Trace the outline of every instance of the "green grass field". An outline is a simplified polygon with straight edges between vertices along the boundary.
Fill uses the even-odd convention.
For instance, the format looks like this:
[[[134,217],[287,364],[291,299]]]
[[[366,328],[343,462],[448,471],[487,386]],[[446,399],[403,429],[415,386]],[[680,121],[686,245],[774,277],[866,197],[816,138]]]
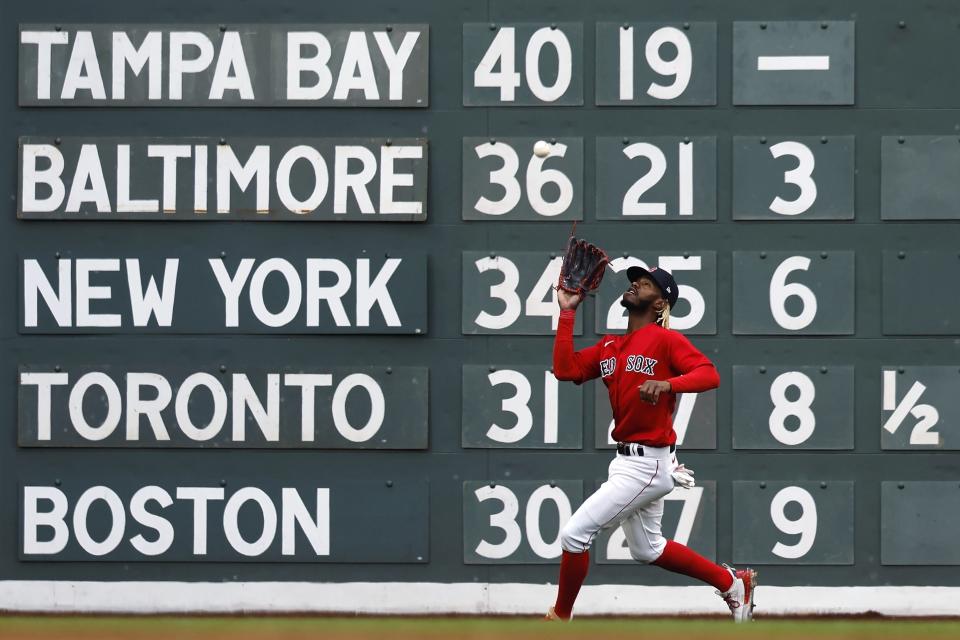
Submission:
[[[535,619],[505,618],[349,618],[315,617],[146,617],[2,616],[0,620],[0,639],[75,638],[109,640],[124,638],[166,638],[216,640],[328,638],[339,639],[397,638],[402,640],[420,638],[443,638],[472,640],[514,638],[587,638],[602,640],[621,638],[679,640],[720,640],[739,638],[815,638],[821,640],[917,638],[930,639],[960,638],[960,621],[827,619],[809,620],[759,619],[748,625],[735,625],[728,620],[622,619],[580,619],[571,624],[545,623]]]

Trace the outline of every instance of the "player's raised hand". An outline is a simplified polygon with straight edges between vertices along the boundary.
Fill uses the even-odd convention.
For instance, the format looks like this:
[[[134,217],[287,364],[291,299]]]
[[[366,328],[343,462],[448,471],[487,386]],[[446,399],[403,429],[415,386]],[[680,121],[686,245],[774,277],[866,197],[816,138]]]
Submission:
[[[557,298],[559,306],[561,310],[576,309],[582,300],[583,296],[579,294],[569,292],[559,287],[557,289]]]
[[[639,388],[640,396],[642,401],[655,405],[658,401],[661,393],[667,393],[671,391],[671,385],[668,381],[646,380]]]

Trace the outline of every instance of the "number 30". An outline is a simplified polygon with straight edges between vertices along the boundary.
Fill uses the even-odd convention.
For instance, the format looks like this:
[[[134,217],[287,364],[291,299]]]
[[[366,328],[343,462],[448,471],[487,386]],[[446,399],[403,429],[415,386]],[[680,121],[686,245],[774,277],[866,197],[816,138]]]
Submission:
[[[518,498],[510,489],[502,485],[491,487],[485,486],[476,490],[475,495],[479,503],[491,499],[498,500],[503,506],[503,510],[490,515],[489,523],[503,532],[503,542],[491,543],[482,539],[475,550],[478,555],[491,559],[505,559],[519,549],[522,538],[521,529],[516,519],[520,509]],[[561,528],[571,516],[572,508],[569,499],[560,488],[543,485],[535,489],[527,503],[525,513],[525,526],[528,542],[535,555],[545,559],[551,559],[561,556],[559,530],[555,540],[546,542],[540,529],[540,513],[544,503],[548,501],[554,502],[558,511]]]

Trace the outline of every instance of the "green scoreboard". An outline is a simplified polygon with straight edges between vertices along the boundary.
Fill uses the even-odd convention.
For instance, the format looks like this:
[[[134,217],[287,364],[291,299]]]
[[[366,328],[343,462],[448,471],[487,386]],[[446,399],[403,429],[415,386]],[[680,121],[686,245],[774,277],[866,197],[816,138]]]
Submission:
[[[581,348],[627,328],[621,297],[631,265],[668,269],[681,289],[671,323],[716,363],[723,381],[716,391],[680,395],[674,420],[682,462],[697,470],[698,487],[666,496],[664,533],[719,561],[759,567],[769,612],[950,613],[960,591],[960,116],[960,22],[953,1],[715,2],[372,0],[333,4],[288,0],[236,4],[221,0],[77,3],[55,0],[0,8],[0,82],[9,97],[0,110],[7,209],[0,221],[8,311],[0,316],[0,352],[8,386],[0,406],[9,428],[0,458],[0,608],[27,610],[301,610],[381,612],[538,612],[552,602],[563,522],[602,481],[612,455],[612,415],[602,385],[558,382],[550,367],[559,310],[554,289],[569,229],[604,248],[612,258],[603,285],[579,310],[574,334]],[[582,613],[720,613],[724,609],[683,577],[632,563],[622,532],[610,529],[596,541]],[[917,604],[918,585],[944,588]]]

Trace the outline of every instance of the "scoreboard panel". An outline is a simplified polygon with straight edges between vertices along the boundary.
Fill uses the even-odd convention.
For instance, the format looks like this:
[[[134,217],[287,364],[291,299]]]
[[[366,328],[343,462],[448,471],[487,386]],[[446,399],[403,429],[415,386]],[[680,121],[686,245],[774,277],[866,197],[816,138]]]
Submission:
[[[463,370],[463,391],[461,427],[463,431],[462,441],[463,447],[497,447],[582,449],[582,390],[561,394],[558,382],[551,369],[535,366],[464,365]]]
[[[733,217],[737,220],[781,219],[786,220],[841,220],[854,218],[854,167],[855,145],[854,136],[794,136],[790,139],[774,136],[745,137],[735,136],[733,142]]]
[[[960,558],[954,536],[958,501],[960,497],[960,483],[953,482],[919,481],[910,482],[898,481],[884,481],[882,485],[881,520],[881,562],[885,565],[950,565],[955,566],[960,564]],[[913,535],[911,524],[920,520],[930,526],[930,532],[920,539]]]
[[[663,537],[698,550],[702,556],[716,559],[716,482],[709,480],[698,480],[698,486],[688,490],[677,488],[664,497],[664,511],[662,519]],[[603,531],[598,537],[595,545],[596,564],[634,564],[624,531],[619,528],[611,528]],[[653,573],[657,569],[647,569],[643,573]]]
[[[830,482],[824,481],[780,482],[767,482],[735,481],[733,485],[734,562],[750,564],[788,564],[849,565],[854,563],[854,524],[853,511],[855,482],[851,481]]]
[[[901,136],[883,136],[881,140],[882,193],[881,206],[881,217],[885,220],[948,220],[960,218],[956,204],[960,195],[960,186],[957,181],[957,167],[960,160],[960,138],[956,135],[921,136]]]
[[[807,251],[803,252],[765,251],[735,251],[733,256],[734,274],[734,313],[733,330],[734,334],[811,335],[841,335],[854,333],[855,294],[854,283],[854,251]],[[820,300],[829,301],[825,306]]]
[[[743,21],[733,23],[733,101],[734,105],[852,105],[855,99],[855,25],[854,21],[811,20],[807,21]]]
[[[671,136],[637,137],[623,136],[598,138],[596,143],[597,163],[596,167],[597,189],[596,213],[599,220],[640,220],[661,217],[665,219],[716,220],[715,182],[716,178],[716,138],[709,137]]]
[[[546,136],[541,137],[478,138],[463,138],[462,190],[463,220],[583,220],[583,191],[584,155],[582,138],[559,139]],[[542,158],[535,155],[533,151],[536,142],[542,139],[550,144],[549,154]]]
[[[854,400],[855,370],[854,366],[756,366],[734,365],[733,370],[733,448],[738,449],[853,449],[855,416]]]
[[[492,23],[488,24],[463,24],[463,106],[575,106],[583,104],[583,25],[579,23]]]
[[[1,286],[14,304],[0,326],[0,351],[16,393],[0,394],[0,407],[18,433],[0,448],[1,570],[7,579],[69,581],[538,583],[555,582],[562,525],[603,479],[613,453],[611,406],[600,379],[576,386],[552,375],[552,346],[559,316],[555,287],[570,230],[605,249],[611,260],[600,288],[579,307],[573,336],[579,349],[626,330],[625,271],[633,265],[670,271],[680,286],[671,324],[718,365],[721,387],[678,396],[674,419],[681,461],[697,471],[698,487],[665,497],[664,534],[719,562],[762,565],[764,585],[960,587],[955,537],[960,439],[960,247],[960,151],[955,6],[947,0],[907,8],[891,0],[855,0],[842,10],[789,0],[769,4],[673,2],[440,3],[417,0],[330,5],[314,24],[309,3],[293,0],[277,24],[275,7],[255,3],[232,25],[229,2],[213,0],[194,10],[102,3],[84,24],[65,0],[4,8],[9,55],[0,60],[0,80],[18,96],[0,109],[9,150],[0,160],[12,191],[0,237],[10,262]],[[596,539],[591,580],[598,584],[688,585],[666,571],[636,569],[622,533],[612,527]]]
[[[717,266],[716,253],[712,251],[684,251],[674,255],[644,251],[636,253],[632,246],[618,255],[616,251],[608,251],[612,258],[607,269],[607,273],[596,294],[596,317],[595,330],[598,335],[624,331],[627,326],[627,312],[619,302],[628,285],[625,275],[630,266],[639,266],[646,269],[656,267],[670,271],[678,282],[678,298],[676,308],[671,310],[671,327],[692,335],[716,335],[717,283]]]
[[[717,67],[716,63],[717,27],[716,22],[696,22],[666,23],[625,21],[621,22],[596,22],[596,105],[696,106],[717,104]]]

